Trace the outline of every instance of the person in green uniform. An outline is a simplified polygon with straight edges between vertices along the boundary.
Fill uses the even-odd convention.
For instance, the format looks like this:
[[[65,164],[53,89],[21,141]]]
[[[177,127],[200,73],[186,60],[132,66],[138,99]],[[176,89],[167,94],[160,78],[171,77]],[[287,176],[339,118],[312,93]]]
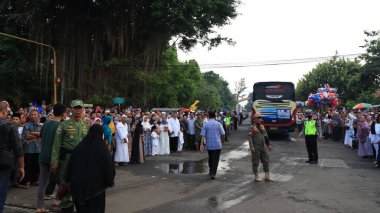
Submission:
[[[199,113],[198,112],[197,117],[194,123],[195,125],[195,142],[198,150],[200,148],[201,136],[201,131],[203,126],[202,117],[201,113]]]
[[[73,100],[71,103],[72,118],[59,124],[56,131],[52,152],[51,161],[51,169],[53,173],[59,172],[60,182],[60,187],[64,187],[67,185],[64,180],[65,175],[67,167],[71,154],[72,150],[78,145],[87,134],[89,126],[82,120],[84,105],[81,100]],[[62,199],[60,205],[63,213],[72,213],[74,210],[74,204],[70,193],[67,193]]]
[[[248,139],[249,139],[250,150],[252,154],[252,169],[255,176],[255,182],[261,182],[262,180],[260,176],[258,169],[260,160],[262,162],[265,175],[265,181],[272,182],[274,181],[270,175],[269,164],[269,153],[272,149],[272,145],[269,143],[269,139],[265,127],[261,124],[262,118],[260,114],[256,113],[254,116],[254,123],[249,129]]]
[[[225,122],[226,128],[226,132],[225,132],[227,137],[230,136],[231,121],[231,117],[230,112],[228,112],[226,113]],[[226,141],[228,141],[227,138]]]
[[[312,112],[313,111],[309,110],[305,113],[307,114],[307,119],[304,123],[304,127],[300,134],[300,136],[305,135],[305,141],[308,154],[308,160],[304,163],[317,164],[318,162],[318,156],[317,141],[319,133],[317,126],[317,122],[313,117]]]

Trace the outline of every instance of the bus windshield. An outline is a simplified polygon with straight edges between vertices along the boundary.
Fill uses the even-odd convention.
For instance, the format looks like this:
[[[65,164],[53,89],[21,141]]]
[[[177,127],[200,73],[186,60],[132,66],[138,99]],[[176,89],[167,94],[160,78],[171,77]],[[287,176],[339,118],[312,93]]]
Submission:
[[[253,93],[253,101],[258,100],[265,100],[277,102],[277,101],[288,100],[295,101],[295,93],[294,84],[290,82],[262,82],[254,84]]]

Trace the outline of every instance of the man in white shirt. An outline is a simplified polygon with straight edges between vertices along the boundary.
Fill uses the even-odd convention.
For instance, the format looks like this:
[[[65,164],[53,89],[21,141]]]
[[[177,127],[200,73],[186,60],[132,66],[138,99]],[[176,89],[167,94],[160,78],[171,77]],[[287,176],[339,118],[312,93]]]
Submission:
[[[180,123],[178,119],[178,112],[173,112],[171,117],[172,118],[168,119],[168,124],[170,136],[170,151],[172,152],[176,152],[177,150],[178,144],[178,140],[180,129]]]
[[[191,113],[189,119],[187,120],[188,128],[187,135],[188,133],[188,147],[186,148],[193,150],[197,150],[197,148],[195,144],[195,122],[194,113]]]

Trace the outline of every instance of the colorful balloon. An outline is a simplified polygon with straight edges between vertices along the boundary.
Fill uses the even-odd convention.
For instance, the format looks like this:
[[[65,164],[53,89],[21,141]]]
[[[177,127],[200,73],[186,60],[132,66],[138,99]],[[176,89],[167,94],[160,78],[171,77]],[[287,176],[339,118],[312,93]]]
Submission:
[[[326,108],[332,107],[333,108],[339,105],[339,95],[337,94],[337,90],[336,88],[332,88],[329,84],[324,84],[324,88],[318,88],[316,93],[315,94],[311,93],[309,94],[308,99],[305,103],[307,106],[315,108],[315,109]]]

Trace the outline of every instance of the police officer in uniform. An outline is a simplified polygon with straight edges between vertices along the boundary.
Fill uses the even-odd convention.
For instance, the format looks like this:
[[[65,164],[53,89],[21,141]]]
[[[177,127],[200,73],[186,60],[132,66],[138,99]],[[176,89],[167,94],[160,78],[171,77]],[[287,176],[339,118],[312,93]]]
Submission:
[[[84,103],[80,100],[73,100],[71,103],[72,118],[59,124],[57,128],[56,134],[54,140],[51,159],[51,168],[52,172],[59,172],[60,182],[60,187],[64,187],[66,183],[63,181],[64,179],[67,167],[67,164],[70,158],[71,152],[82,140],[86,136],[89,127],[86,123],[82,121],[82,117],[84,108]],[[61,201],[60,206],[62,210],[62,213],[72,213],[74,210],[74,203],[69,192]]]
[[[269,164],[269,153],[272,149],[265,127],[261,125],[262,119],[260,112],[254,115],[254,121],[253,125],[249,129],[249,135],[248,139],[249,139],[250,150],[252,153],[252,167],[256,182],[261,182],[262,180],[259,174],[258,170],[260,159],[263,167],[265,174],[265,181],[272,182],[274,181],[270,175]]]
[[[307,119],[304,123],[304,127],[303,130],[300,135],[304,134],[305,136],[305,141],[308,154],[308,160],[304,163],[316,164],[318,163],[318,159],[317,142],[318,135],[317,126],[317,121],[312,118],[312,114],[310,113],[313,111],[307,111]]]

